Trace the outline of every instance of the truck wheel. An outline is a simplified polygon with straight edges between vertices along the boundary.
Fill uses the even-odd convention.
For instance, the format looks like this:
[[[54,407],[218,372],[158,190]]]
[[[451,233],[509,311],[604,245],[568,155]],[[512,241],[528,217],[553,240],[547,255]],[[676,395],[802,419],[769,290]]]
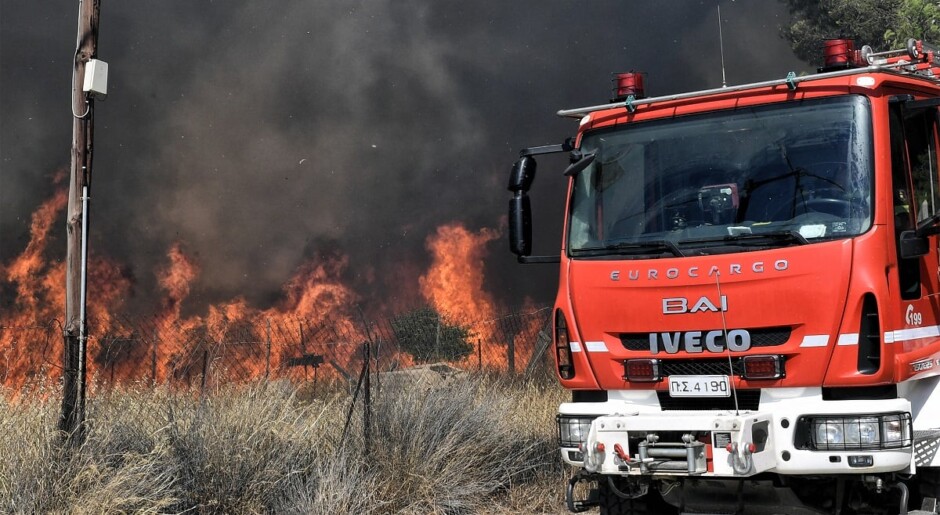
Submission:
[[[918,492],[920,495],[920,499],[931,498],[940,499],[940,468],[930,467],[921,467],[917,469],[916,477],[918,488]]]
[[[624,499],[611,489],[607,477],[602,477],[598,482],[599,515],[670,515],[678,513],[677,509],[664,501],[657,490],[650,488],[647,494],[635,499]],[[628,490],[625,479],[619,478],[613,478],[615,486],[622,492]]]

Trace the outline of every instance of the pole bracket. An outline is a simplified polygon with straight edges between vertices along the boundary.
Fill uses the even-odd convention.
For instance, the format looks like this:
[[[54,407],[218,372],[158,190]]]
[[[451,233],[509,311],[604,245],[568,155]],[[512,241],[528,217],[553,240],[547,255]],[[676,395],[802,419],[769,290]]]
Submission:
[[[636,105],[634,105],[634,101],[636,100],[635,96],[631,94],[632,95],[629,95],[625,101],[625,106],[628,112],[633,113],[636,111]]]

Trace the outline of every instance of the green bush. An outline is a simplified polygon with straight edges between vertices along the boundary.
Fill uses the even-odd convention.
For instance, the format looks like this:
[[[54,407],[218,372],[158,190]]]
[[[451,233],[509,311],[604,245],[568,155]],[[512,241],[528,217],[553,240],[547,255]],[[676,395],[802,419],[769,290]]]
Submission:
[[[454,361],[459,360],[473,353],[473,347],[469,340],[469,329],[459,325],[450,323],[443,319],[440,313],[429,307],[423,307],[398,316],[390,322],[401,349],[413,356],[416,362],[425,363],[440,361]]]

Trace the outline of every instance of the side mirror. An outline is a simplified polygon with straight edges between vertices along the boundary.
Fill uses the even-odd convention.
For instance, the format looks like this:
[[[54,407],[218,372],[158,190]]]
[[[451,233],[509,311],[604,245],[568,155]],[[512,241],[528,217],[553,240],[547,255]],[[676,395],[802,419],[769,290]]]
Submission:
[[[563,144],[526,148],[521,151],[519,160],[514,164],[509,179],[508,188],[513,194],[509,204],[509,238],[510,250],[517,256],[520,263],[560,263],[560,256],[531,256],[532,246],[532,217],[529,197],[527,193],[533,183],[536,172],[536,161],[532,156],[573,150],[570,138]]]
[[[535,159],[529,156],[523,156],[515,163],[512,169],[507,190],[515,193],[528,191],[535,177],[537,165]]]
[[[532,238],[531,215],[531,209],[528,195],[523,192],[517,192],[515,196],[510,199],[509,208],[509,240],[511,252],[520,257],[531,255]]]
[[[919,257],[929,253],[929,241],[926,237],[917,235],[917,231],[909,230],[901,233],[899,244],[899,254],[902,259],[907,259]]]

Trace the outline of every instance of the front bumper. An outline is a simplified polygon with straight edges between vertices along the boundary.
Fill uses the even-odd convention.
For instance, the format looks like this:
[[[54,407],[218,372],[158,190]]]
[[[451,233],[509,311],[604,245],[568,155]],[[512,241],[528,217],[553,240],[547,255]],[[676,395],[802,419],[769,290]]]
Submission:
[[[765,472],[784,474],[864,474],[903,471],[913,472],[911,437],[879,445],[854,444],[848,441],[843,445],[807,445],[807,422],[812,416],[819,420],[833,420],[861,415],[877,420],[883,435],[885,420],[905,419],[910,432],[910,404],[906,399],[823,401],[819,389],[791,389],[763,390],[759,411],[661,411],[655,406],[629,398],[628,392],[612,392],[610,401],[595,403],[565,403],[560,408],[560,417],[580,417],[584,430],[574,443],[571,433],[562,439],[561,454],[564,461],[592,472],[608,475],[698,476],[709,477],[746,477]],[[812,430],[825,432],[818,424]],[[878,436],[886,442],[888,436]]]

